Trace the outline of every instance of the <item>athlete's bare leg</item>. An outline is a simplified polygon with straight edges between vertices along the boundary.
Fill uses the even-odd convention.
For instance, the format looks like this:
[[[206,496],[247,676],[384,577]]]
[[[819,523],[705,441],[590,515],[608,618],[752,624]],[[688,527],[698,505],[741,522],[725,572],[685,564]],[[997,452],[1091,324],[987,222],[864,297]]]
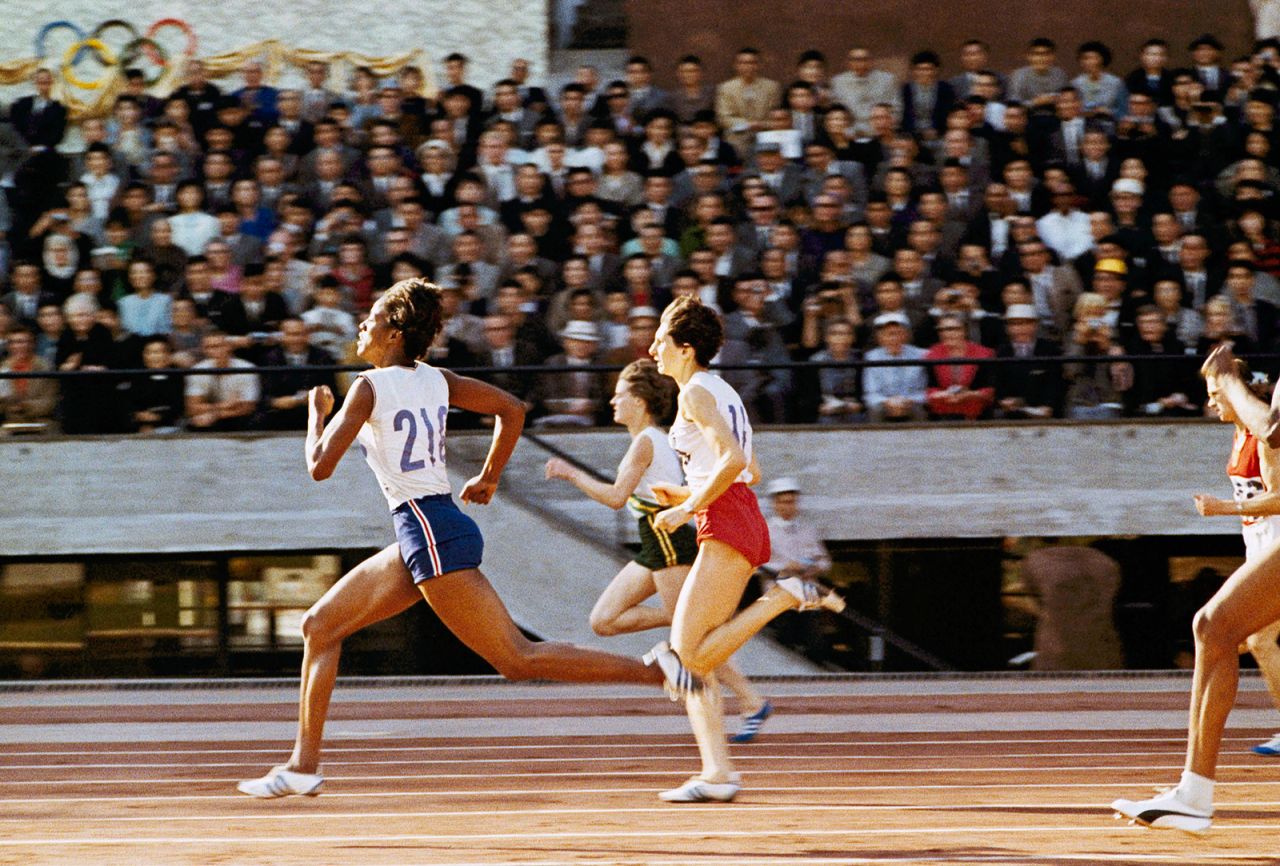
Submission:
[[[1280,622],[1276,622],[1249,637],[1246,642],[1249,651],[1254,656],[1275,707],[1280,710],[1280,644],[1276,643],[1280,635]]]
[[[687,669],[699,676],[704,676],[724,663],[756,633],[779,614],[796,608],[800,602],[784,590],[773,587],[746,609],[735,614],[739,600],[753,571],[745,556],[723,542],[711,537],[701,544],[691,572],[684,585],[673,619],[671,645]]]
[[[765,699],[754,687],[748,678],[740,672],[731,658],[716,669],[715,674],[721,685],[736,696],[739,704],[738,710],[744,715],[750,715],[759,711],[765,705]],[[673,615],[681,590],[690,570],[689,565],[679,565],[653,572],[653,580],[666,610]]]
[[[364,627],[398,614],[419,601],[421,597],[401,559],[398,544],[393,544],[358,565],[334,585],[307,611],[302,621],[304,644],[299,701],[298,731],[293,752],[287,764],[288,769],[306,773],[316,773],[327,712],[336,678],[343,639]]]
[[[725,732],[721,690],[717,681],[717,671],[704,678],[704,688],[687,696],[685,703],[686,710],[699,752],[702,767],[699,777],[713,783],[723,783],[729,781],[733,768]]]
[[[543,679],[573,682],[623,682],[661,684],[664,676],[657,666],[646,666],[641,660],[561,642],[536,642],[528,640],[518,629],[502,601],[479,569],[463,569],[424,581],[417,587],[444,624],[465,644],[484,659],[506,678],[514,680]]]
[[[1247,562],[1236,571],[1196,616],[1193,627],[1196,644],[1196,656],[1189,724],[1186,769],[1207,778],[1214,779],[1223,728],[1236,696],[1239,674],[1238,647],[1250,636],[1280,621],[1280,549],[1280,545],[1261,557]]]
[[[638,563],[633,561],[627,563],[613,579],[598,599],[590,615],[590,623],[594,633],[604,636],[609,636],[646,630],[670,625],[670,612],[664,608],[656,608],[642,604],[657,592],[653,571]]]

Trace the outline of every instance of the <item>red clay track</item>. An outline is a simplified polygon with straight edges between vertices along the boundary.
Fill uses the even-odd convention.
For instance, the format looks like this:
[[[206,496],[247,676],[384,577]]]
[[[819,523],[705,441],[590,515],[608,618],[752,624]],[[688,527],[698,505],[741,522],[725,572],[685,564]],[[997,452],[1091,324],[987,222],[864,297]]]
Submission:
[[[696,752],[689,737],[668,735],[459,739],[340,740],[328,744],[324,795],[262,802],[235,793],[234,781],[258,774],[288,752],[283,742],[27,743],[0,746],[0,864],[372,864],[755,864],[759,863],[1280,864],[1280,760],[1251,756],[1245,747],[1271,731],[1233,731],[1223,755],[1217,824],[1206,838],[1134,828],[1113,820],[1106,803],[1176,780],[1183,756],[1181,731],[1122,730],[921,734],[765,734],[756,743],[733,750],[747,782],[738,800],[728,805],[677,806],[660,803],[654,795],[696,770]],[[1165,707],[1171,698],[1161,694],[1005,695],[926,698],[783,698],[779,712],[829,713],[936,711],[1037,709]],[[155,721],[181,718],[275,718],[282,711],[271,704],[191,707],[108,707],[78,712],[77,720]],[[661,701],[505,701],[506,714],[593,715],[667,714]],[[427,705],[334,704],[349,716],[426,717]],[[21,720],[55,722],[63,713],[28,707]],[[430,710],[458,715],[466,702]]]

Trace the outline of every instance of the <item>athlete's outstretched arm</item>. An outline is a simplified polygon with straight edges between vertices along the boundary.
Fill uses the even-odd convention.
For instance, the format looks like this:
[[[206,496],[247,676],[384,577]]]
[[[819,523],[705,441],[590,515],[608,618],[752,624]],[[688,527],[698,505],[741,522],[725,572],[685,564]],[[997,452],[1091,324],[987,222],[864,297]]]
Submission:
[[[634,491],[653,458],[653,445],[648,437],[642,435],[634,438],[618,469],[615,481],[611,484],[599,481],[560,458],[553,458],[547,462],[545,471],[547,479],[558,478],[567,480],[592,499],[615,510],[621,509]]]
[[[325,421],[335,402],[333,393],[327,385],[310,389],[308,402],[309,413],[306,443],[306,455],[309,472],[314,481],[326,480],[350,447],[360,428],[370,418],[375,398],[373,386],[363,377],[358,377],[332,423],[326,426]]]
[[[487,383],[441,369],[449,388],[451,405],[480,414],[494,416],[496,420],[492,443],[481,473],[467,482],[460,494],[461,501],[487,505],[496,491],[499,478],[517,444],[523,428],[525,413],[524,404],[512,394]]]

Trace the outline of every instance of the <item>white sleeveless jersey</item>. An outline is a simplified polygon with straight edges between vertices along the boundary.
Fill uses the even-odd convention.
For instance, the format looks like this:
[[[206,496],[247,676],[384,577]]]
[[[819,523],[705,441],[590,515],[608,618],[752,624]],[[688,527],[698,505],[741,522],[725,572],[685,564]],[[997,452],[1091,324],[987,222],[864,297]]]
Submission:
[[[392,510],[408,500],[424,496],[451,492],[446,469],[445,434],[449,403],[449,386],[440,370],[418,361],[413,369],[401,366],[384,367],[361,373],[374,389],[374,405],[370,416],[357,435],[362,450]]]
[[[688,486],[695,490],[703,486],[713,474],[716,460],[715,452],[694,423],[678,413],[670,430],[669,439],[672,447],[680,457]],[[720,413],[742,449],[749,464],[753,455],[752,430],[741,399],[736,390],[722,379],[707,372],[699,371],[693,375],[687,385],[701,385],[714,396]],[[746,483],[750,480],[750,470],[745,468],[736,480]]]
[[[684,477],[679,458],[673,450],[666,435],[659,428],[651,426],[642,431],[639,435],[648,439],[652,446],[652,459],[636,486],[631,498],[656,503],[651,485],[658,482],[677,485],[684,484]],[[639,517],[645,516],[629,498],[629,508]]]

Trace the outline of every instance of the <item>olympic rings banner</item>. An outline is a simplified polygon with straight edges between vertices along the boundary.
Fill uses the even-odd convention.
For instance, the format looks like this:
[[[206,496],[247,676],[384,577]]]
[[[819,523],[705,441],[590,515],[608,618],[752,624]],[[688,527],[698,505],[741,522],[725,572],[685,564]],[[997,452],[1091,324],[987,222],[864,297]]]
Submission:
[[[88,29],[68,20],[50,21],[33,34],[34,57],[0,63],[0,85],[20,84],[30,79],[38,68],[48,68],[56,77],[55,96],[67,106],[72,120],[108,116],[124,86],[124,70],[135,67],[143,72],[149,91],[165,96],[183,83],[185,62],[196,56],[199,40],[194,28],[180,18],[160,18],[143,29],[124,19],[107,19]],[[312,61],[368,67],[379,77],[391,76],[407,65],[418,65],[424,73],[424,95],[432,95],[431,70],[421,49],[392,56],[372,56],[354,52],[336,52],[292,47],[272,38],[234,50],[201,58],[211,79],[227,78],[237,74],[246,61],[257,60],[263,64],[265,80],[275,84],[286,66],[301,68]]]

